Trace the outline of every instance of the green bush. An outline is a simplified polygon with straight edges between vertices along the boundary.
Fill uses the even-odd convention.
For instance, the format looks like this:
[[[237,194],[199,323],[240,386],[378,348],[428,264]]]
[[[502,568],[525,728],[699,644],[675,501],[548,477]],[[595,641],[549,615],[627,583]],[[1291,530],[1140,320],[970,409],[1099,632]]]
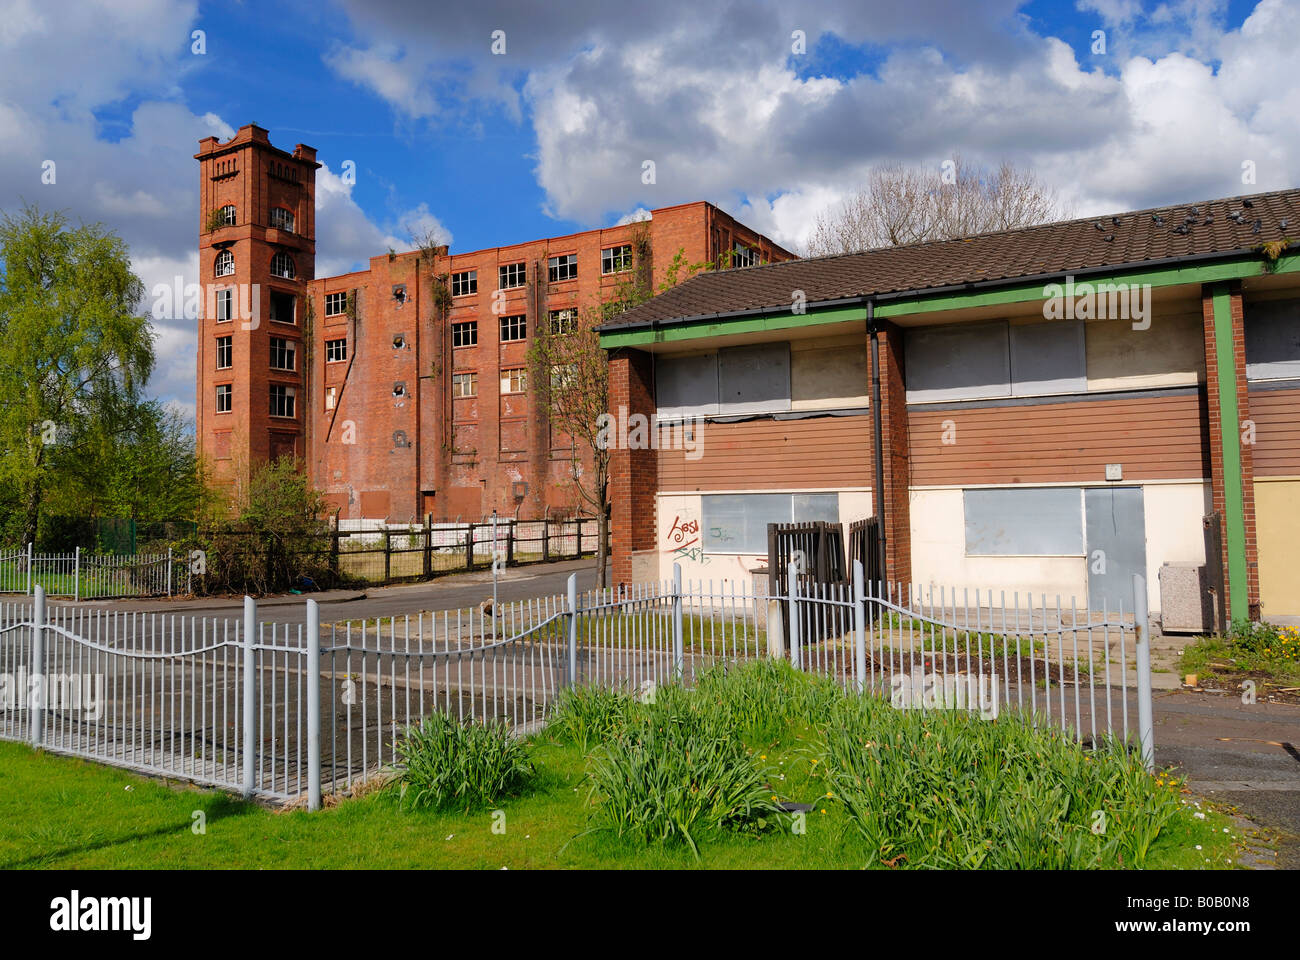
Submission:
[[[992,722],[964,712],[899,711],[873,698],[844,698],[837,703],[825,732],[824,749],[827,792],[847,810],[852,823],[880,863],[935,868],[1070,869],[1142,865],[1152,842],[1179,807],[1177,793],[1146,772],[1140,760],[1120,744],[1108,743],[1093,751],[1082,750],[1058,730],[1038,728],[1009,715]]]
[[[417,727],[408,728],[406,737],[395,744],[404,769],[398,780],[400,798],[404,804],[441,810],[452,809],[469,810],[489,805],[522,792],[534,777],[535,771],[523,741],[513,736],[506,724],[460,723],[443,714],[434,714]]]

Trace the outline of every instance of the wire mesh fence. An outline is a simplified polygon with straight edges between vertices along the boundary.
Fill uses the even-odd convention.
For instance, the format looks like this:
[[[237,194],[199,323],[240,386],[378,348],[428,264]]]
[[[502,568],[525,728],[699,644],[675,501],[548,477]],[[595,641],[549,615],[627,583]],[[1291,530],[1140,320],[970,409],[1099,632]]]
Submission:
[[[801,670],[831,678],[850,693],[888,697],[898,709],[966,709],[993,719],[1006,712],[1067,729],[1081,742],[1134,737],[1149,763],[1152,755],[1150,679],[1145,612],[1087,612],[984,593],[973,596],[906,585],[864,585],[859,563],[853,585],[796,586],[785,597],[757,593],[747,584],[669,581],[579,593],[571,576],[567,593],[490,607],[385,618],[321,622],[322,605],[309,599],[305,624],[279,624],[260,617],[255,600],[246,597],[244,617],[236,620],[51,606],[38,586],[30,602],[0,603],[0,672],[10,679],[5,690],[41,690],[40,700],[0,704],[0,736],[155,774],[179,777],[280,801],[302,798],[317,808],[323,791],[349,788],[399,766],[399,742],[407,729],[435,713],[529,731],[546,721],[563,689],[581,684],[638,693],[667,682],[693,683],[702,670],[767,656],[787,658]]]

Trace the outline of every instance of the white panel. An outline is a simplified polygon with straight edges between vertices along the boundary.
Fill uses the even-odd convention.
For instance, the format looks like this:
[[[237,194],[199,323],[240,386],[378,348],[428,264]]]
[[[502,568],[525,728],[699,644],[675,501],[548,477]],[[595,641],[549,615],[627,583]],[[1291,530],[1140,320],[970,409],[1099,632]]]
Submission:
[[[965,553],[974,556],[1070,556],[1083,554],[1083,519],[1079,487],[1018,487],[1011,488],[969,489],[964,491]]]

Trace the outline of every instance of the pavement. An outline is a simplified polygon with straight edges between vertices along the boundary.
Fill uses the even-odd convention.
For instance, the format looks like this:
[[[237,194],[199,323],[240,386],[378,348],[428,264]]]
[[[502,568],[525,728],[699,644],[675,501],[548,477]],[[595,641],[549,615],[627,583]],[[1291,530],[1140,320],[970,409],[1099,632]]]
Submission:
[[[321,603],[321,621],[399,616],[424,611],[454,610],[475,607],[493,595],[493,578],[490,570],[470,573],[451,574],[426,582],[353,590],[334,590],[257,599],[260,617],[277,623],[304,624],[307,598]],[[506,569],[498,580],[498,599],[503,602],[566,594],[568,576],[576,573],[579,592],[596,588],[596,562],[590,558]],[[143,600],[116,600],[71,602],[51,601],[51,606],[223,618],[242,617],[243,597],[217,597],[185,598],[175,597]]]
[[[1188,778],[1188,787],[1196,794],[1237,809],[1238,814],[1258,825],[1275,846],[1277,867],[1300,870],[1300,706],[1275,703],[1243,704],[1238,696],[1175,690],[1154,693],[1153,715],[1157,765],[1175,767]]]

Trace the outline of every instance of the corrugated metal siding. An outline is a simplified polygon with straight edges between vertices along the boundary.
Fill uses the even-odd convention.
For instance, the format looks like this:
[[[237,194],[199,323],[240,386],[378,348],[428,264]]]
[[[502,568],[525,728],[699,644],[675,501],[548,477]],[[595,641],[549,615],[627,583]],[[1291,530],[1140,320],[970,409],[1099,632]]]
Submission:
[[[1256,426],[1256,444],[1253,452],[1254,474],[1258,476],[1300,476],[1300,389],[1282,390],[1267,390],[1251,389],[1249,396],[1249,409]]]
[[[958,409],[911,408],[908,413],[911,448],[911,482],[913,486],[1096,481],[1105,480],[1105,463],[1122,463],[1124,481],[1203,478],[1209,475],[1208,431],[1196,393],[1168,396],[1001,406],[971,406]],[[956,443],[943,445],[944,421],[953,421]]]
[[[735,423],[707,423],[697,429],[703,445],[700,459],[687,460],[683,450],[659,450],[659,490],[666,492],[743,489],[838,489],[871,485],[871,419],[869,415],[840,417],[824,417],[796,420],[757,420]]]

